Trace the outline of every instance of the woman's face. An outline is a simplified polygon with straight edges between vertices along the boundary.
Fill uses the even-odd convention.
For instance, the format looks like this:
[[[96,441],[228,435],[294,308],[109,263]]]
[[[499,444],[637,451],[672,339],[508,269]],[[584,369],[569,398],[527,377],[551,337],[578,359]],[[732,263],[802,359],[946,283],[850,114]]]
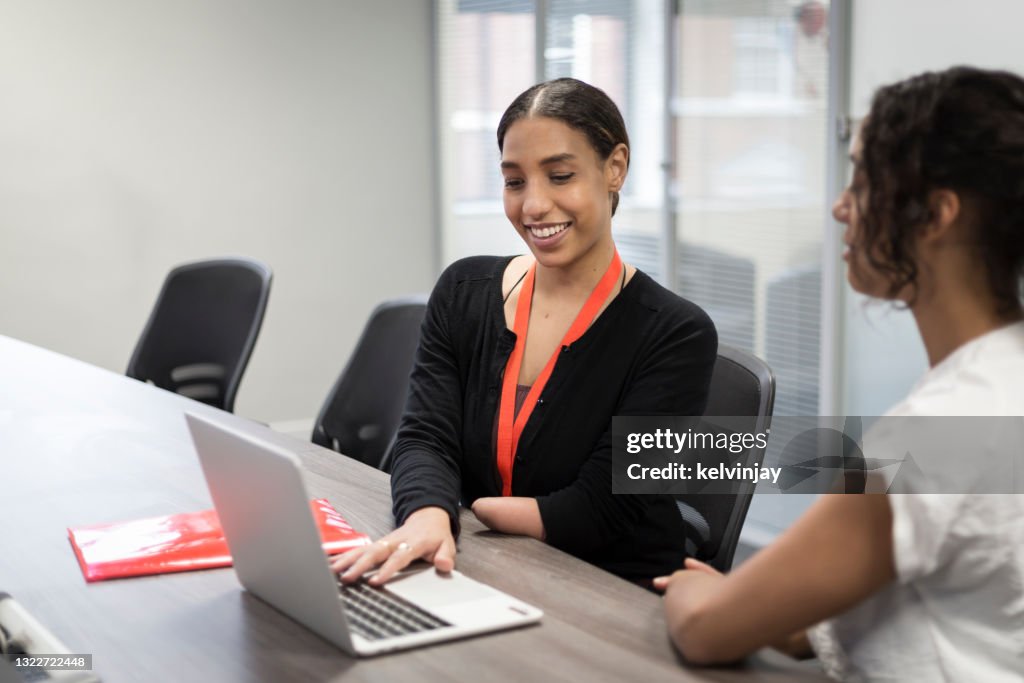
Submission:
[[[620,188],[625,177],[627,153],[623,144],[605,160],[600,159],[584,134],[555,119],[544,117],[520,119],[510,126],[505,134],[501,164],[504,181],[504,207],[507,217],[528,246],[538,262],[547,267],[562,267],[574,264],[591,252],[596,245],[611,241],[611,201],[609,193]]]
[[[850,183],[842,192],[833,205],[833,215],[835,220],[845,225],[843,258],[847,265],[847,279],[854,290],[863,294],[879,298],[889,297],[888,277],[873,266],[867,257],[867,246],[864,239],[861,209],[867,203],[869,190],[862,164],[862,146],[861,137],[858,131],[851,142],[850,156],[853,166]]]

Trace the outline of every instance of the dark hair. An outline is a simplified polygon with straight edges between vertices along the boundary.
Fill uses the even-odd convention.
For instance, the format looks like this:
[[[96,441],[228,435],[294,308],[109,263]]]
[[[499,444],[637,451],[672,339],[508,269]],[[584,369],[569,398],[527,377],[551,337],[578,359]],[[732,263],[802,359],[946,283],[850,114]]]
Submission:
[[[867,257],[873,266],[891,276],[890,297],[908,285],[916,297],[918,270],[914,256],[915,232],[933,217],[928,195],[936,189],[955,190],[972,221],[970,242],[988,272],[990,289],[1002,314],[1020,307],[1021,277],[1024,266],[1024,80],[1012,73],[959,66],[940,72],[930,72],[878,89],[861,132],[862,157],[860,166],[867,184],[866,197],[856,198],[861,210]]]
[[[499,151],[503,151],[503,144],[506,132],[513,123],[523,118],[534,117],[549,117],[560,121],[584,134],[601,160],[607,159],[618,144],[629,146],[628,134],[619,109],[606,93],[600,89],[573,78],[561,78],[534,85],[519,95],[504,112],[497,129],[497,139]],[[619,201],[618,191],[612,194],[612,216],[615,212]]]

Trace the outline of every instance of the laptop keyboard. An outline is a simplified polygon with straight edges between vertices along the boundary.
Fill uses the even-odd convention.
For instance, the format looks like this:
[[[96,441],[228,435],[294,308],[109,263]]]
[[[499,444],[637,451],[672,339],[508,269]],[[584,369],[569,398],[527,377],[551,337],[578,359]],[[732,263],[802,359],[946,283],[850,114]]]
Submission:
[[[381,588],[375,588],[363,582],[352,584],[343,584],[339,583],[339,593],[343,604],[350,629],[364,638],[372,641],[445,627],[451,624],[429,613],[407,601]]]

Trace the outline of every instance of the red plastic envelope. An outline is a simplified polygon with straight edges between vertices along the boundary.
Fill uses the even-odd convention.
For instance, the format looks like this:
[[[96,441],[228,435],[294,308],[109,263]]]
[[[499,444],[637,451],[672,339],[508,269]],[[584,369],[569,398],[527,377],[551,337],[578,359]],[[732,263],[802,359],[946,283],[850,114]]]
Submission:
[[[211,509],[197,512],[176,514],[125,522],[67,529],[69,537],[85,579],[90,582],[115,578],[230,566],[232,561],[216,511]],[[369,543],[368,536],[353,529],[326,499],[316,499],[310,502],[326,553],[335,554]]]

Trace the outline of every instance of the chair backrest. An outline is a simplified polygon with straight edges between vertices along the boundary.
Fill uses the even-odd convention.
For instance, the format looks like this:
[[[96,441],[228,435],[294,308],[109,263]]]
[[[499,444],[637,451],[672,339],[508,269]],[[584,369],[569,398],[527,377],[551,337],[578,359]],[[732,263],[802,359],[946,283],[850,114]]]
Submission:
[[[765,362],[751,354],[720,344],[711,382],[705,416],[754,416],[753,429],[761,433],[770,427],[775,395],[775,378],[771,369]],[[700,494],[677,497],[677,504],[685,521],[703,537],[696,549],[697,557],[724,572],[730,568],[743,524],[753,495],[754,485],[736,494]],[[737,457],[745,467],[760,464],[764,457],[764,449],[755,446]]]
[[[269,295],[273,272],[267,265],[251,259],[231,258],[209,260],[183,264],[172,269],[165,280],[152,311],[133,353],[126,372],[129,376],[231,412],[239,384],[260,330]]]
[[[326,399],[314,426],[312,441],[370,465],[379,468],[396,431],[406,402],[410,376],[420,336],[420,327],[426,311],[426,297],[414,297],[384,302],[373,311],[352,354]]]

